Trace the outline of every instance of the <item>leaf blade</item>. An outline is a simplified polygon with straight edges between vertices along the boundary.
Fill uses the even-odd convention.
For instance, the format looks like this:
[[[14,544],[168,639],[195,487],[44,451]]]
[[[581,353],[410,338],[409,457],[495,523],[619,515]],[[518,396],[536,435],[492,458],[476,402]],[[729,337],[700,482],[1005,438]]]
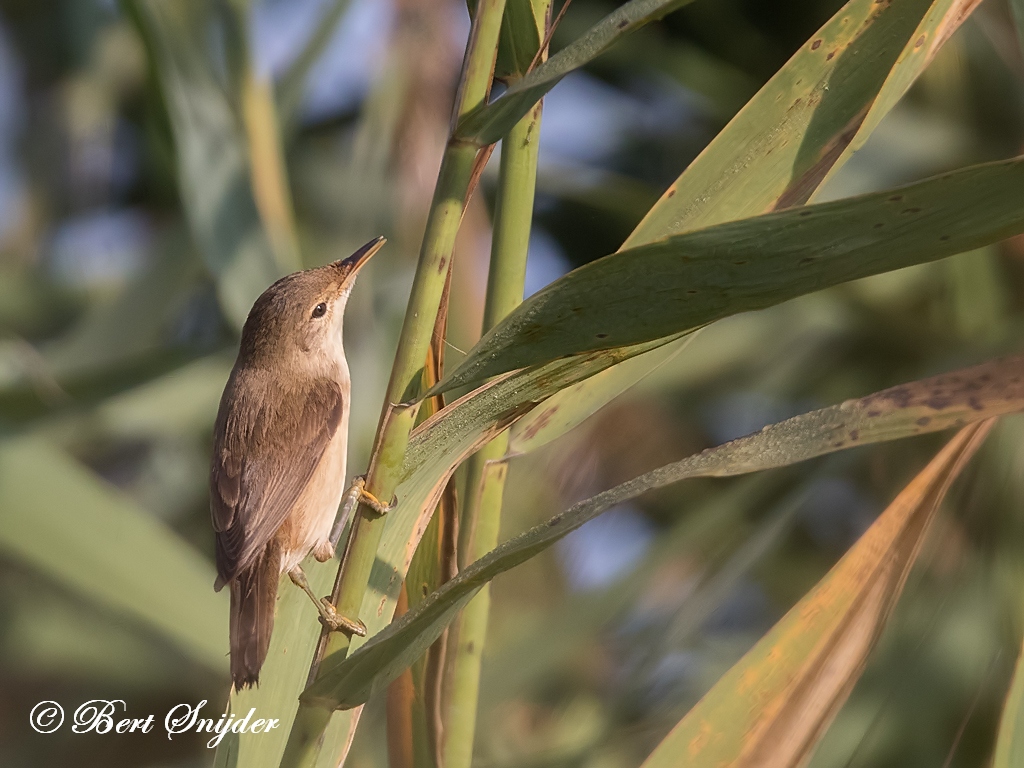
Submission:
[[[469,567],[401,619],[390,625],[343,662],[332,676],[309,689],[302,695],[338,707],[359,705],[415,659],[486,582],[539,553],[604,511],[649,490],[694,477],[727,477],[784,466],[843,449],[951,428],[1024,409],[1024,356],[994,362],[903,385],[774,424],[754,434],[705,451],[639,477],[582,502],[545,523],[505,543]]]
[[[109,487],[48,442],[34,438],[17,438],[0,444],[0,547],[82,595],[151,627],[208,668],[225,675],[227,646],[223,631],[227,615],[226,596],[210,589],[216,574],[211,564],[161,523]]]
[[[442,391],[512,370],[584,352],[646,342],[690,331],[731,314],[763,308],[843,282],[953,255],[1024,232],[1024,158],[971,167],[889,191],[773,213],[698,230],[613,254],[574,270],[531,297],[479,341],[464,361],[434,390]]]
[[[853,0],[841,8],[748,103],[667,190],[623,245],[628,248],[673,234],[805,203],[863,142],[926,67],[944,41],[977,4],[976,0],[937,0],[931,4],[912,0],[881,5],[871,0]]]
[[[506,133],[550,90],[566,75],[600,55],[624,35],[683,6],[693,0],[630,0],[607,16],[571,44],[555,54],[490,104],[483,104],[465,115],[457,127],[455,133],[456,138],[482,146],[496,142]]]
[[[990,420],[964,427],[908,485],[836,566],[806,595],[742,659],[730,669],[669,734],[643,764],[643,768],[663,768],[685,759],[688,765],[787,768],[803,765],[855,683],[897,600],[936,511],[953,480],[982,443],[994,422]]]

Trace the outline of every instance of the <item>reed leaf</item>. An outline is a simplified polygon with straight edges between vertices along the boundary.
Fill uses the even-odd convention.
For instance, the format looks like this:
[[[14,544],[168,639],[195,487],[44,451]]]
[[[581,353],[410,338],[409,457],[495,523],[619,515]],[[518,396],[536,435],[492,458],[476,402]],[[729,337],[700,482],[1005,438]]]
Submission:
[[[671,338],[732,314],[763,308],[844,282],[950,256],[1024,232],[1024,160],[1019,158],[971,167],[888,191],[777,212],[686,233],[615,253],[574,270],[531,297],[479,341],[464,361],[435,388],[436,392],[461,386],[504,372],[580,353]]]
[[[355,707],[384,686],[420,655],[478,590],[496,576],[524,562],[606,510],[647,491],[689,478],[734,476],[784,466],[841,450],[951,428],[1024,409],[1024,358],[1012,358],[902,385],[773,424],[757,433],[699,453],[636,478],[577,504],[543,524],[501,545],[462,572],[419,606],[370,640],[328,676],[307,690],[302,697],[336,707]]]

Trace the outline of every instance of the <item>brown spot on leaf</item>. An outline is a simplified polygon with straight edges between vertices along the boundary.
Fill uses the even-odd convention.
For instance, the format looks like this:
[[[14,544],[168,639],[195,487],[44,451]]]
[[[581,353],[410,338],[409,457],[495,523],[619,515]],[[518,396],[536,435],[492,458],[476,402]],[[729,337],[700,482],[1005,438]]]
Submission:
[[[895,195],[892,195],[887,199],[891,202],[899,202],[903,200],[903,195],[899,194]]]
[[[530,424],[524,431],[522,436],[526,440],[532,439],[538,434],[540,430],[547,426],[558,409],[556,405],[543,410],[533,423]]]
[[[833,51],[829,52],[826,57],[826,60],[829,61],[835,56],[837,51],[833,50]]]
[[[916,419],[916,424],[921,426],[925,426],[929,424],[932,417],[924,416]]]
[[[522,332],[523,337],[529,341],[533,341],[543,337],[545,330],[544,326],[539,324],[534,323],[526,327]]]
[[[915,42],[915,48],[919,48],[923,46],[926,41],[926,35],[922,34]]]
[[[950,235],[946,234],[940,236],[939,240],[944,242],[949,240],[950,239]]]
[[[624,19],[619,22],[618,21],[617,28],[620,30],[625,29],[629,24],[629,23],[628,19]]]
[[[600,339],[604,339],[608,338],[608,334],[604,333],[598,333],[597,335],[596,333],[596,338]]]
[[[859,430],[854,429],[849,432],[849,436],[851,441],[857,441],[859,438]]]
[[[898,386],[886,391],[886,397],[895,404],[897,408],[906,408],[912,400],[912,392],[907,386]]]
[[[676,189],[674,188],[670,188],[667,194],[668,199],[669,198],[673,197],[676,193]]]
[[[811,50],[816,50],[821,46],[822,42],[821,38],[814,40],[811,46]]]
[[[940,410],[946,407],[952,402],[953,398],[947,391],[941,388],[936,388],[931,394],[924,404],[934,410]]]

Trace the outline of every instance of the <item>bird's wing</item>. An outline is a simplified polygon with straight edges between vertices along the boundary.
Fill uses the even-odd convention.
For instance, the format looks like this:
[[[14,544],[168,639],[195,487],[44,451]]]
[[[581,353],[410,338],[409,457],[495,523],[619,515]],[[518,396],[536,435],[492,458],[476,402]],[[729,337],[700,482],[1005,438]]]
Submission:
[[[248,566],[276,533],[309,481],[340,424],[343,412],[343,396],[337,383],[328,379],[317,379],[308,386],[286,393],[265,389],[255,390],[229,383],[232,398],[226,392],[218,416],[210,483],[213,526],[216,533],[216,555],[220,586],[230,580],[242,569]]]

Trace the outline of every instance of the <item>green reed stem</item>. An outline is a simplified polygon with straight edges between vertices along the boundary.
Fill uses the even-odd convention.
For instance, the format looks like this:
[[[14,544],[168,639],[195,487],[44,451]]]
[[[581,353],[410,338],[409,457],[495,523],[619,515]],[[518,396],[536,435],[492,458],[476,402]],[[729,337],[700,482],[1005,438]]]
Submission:
[[[538,136],[542,108],[539,102],[512,130],[502,143],[500,171],[483,326],[484,333],[511,312],[523,299],[528,247],[532,221],[538,156]],[[485,642],[490,603],[489,586],[485,586],[463,611],[455,660],[444,750],[444,768],[467,768],[471,765],[476,719],[482,652]],[[506,431],[477,452],[468,462],[467,497],[461,532],[460,550],[466,565],[484,555],[497,545],[507,467],[504,461],[509,436]]]
[[[429,214],[417,268],[384,404],[385,416],[392,405],[414,398],[427,354],[477,152],[477,146],[451,140],[445,151]],[[505,0],[478,0],[461,80],[456,115],[461,116],[483,102],[489,92]],[[340,613],[353,618],[358,615],[386,520],[361,504],[356,516],[347,556],[341,566],[333,596]],[[409,410],[392,418],[382,417],[377,447],[366,481],[367,490],[381,500],[392,499],[400,478],[402,459],[414,421]],[[282,768],[313,768],[317,761],[320,743],[331,718],[331,710],[300,702],[281,764]],[[342,633],[332,633],[316,678],[338,664],[347,654],[351,640]]]

